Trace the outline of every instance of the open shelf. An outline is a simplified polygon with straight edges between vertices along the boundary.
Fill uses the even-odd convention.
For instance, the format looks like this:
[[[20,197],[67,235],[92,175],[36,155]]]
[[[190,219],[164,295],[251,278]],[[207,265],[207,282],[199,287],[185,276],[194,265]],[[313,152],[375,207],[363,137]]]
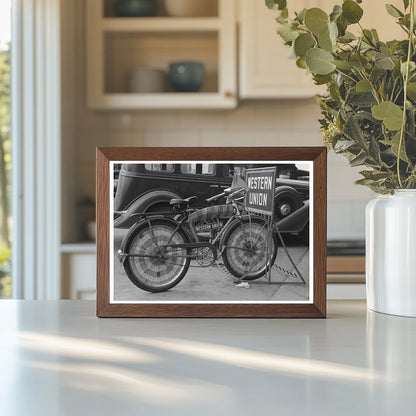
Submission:
[[[95,108],[108,109],[114,108],[121,109],[200,109],[235,108],[235,103],[233,97],[221,96],[216,93],[167,93],[145,94],[135,94],[125,93],[123,94],[106,94],[101,97],[100,102]]]
[[[193,19],[199,17],[218,17],[219,13],[219,0],[205,0],[201,12],[193,17],[186,17],[186,19]],[[167,1],[172,4],[172,3],[177,2],[181,3],[181,0],[157,0],[157,11],[156,16],[152,17],[142,17],[139,19],[152,19],[160,17],[173,18],[175,17],[169,15],[169,7],[167,7],[166,2]],[[117,17],[115,11],[115,5],[118,0],[98,0],[102,2],[103,7],[103,11],[102,16],[106,19]],[[135,18],[131,17],[120,17],[120,19],[129,20]],[[200,0],[192,0],[195,1],[202,1]]]
[[[72,254],[82,253],[83,254],[95,254],[96,252],[96,246],[95,242],[89,241],[84,241],[86,242],[66,243],[62,243],[60,249],[61,253]]]
[[[159,31],[157,32],[176,31],[192,31],[196,32],[201,31],[209,31],[218,30],[220,26],[220,20],[214,17],[198,18],[174,18],[170,17],[140,18],[119,18],[111,18],[103,19],[101,25],[102,30],[107,32],[116,31],[120,32],[123,31],[152,32]]]
[[[114,17],[113,0],[90,0],[86,3],[87,11],[87,79],[88,107],[96,110],[127,109],[167,109],[171,108],[184,109],[226,109],[235,108],[237,104],[236,65],[236,13],[235,4],[229,0],[211,0],[216,7],[216,13],[210,16],[194,17],[169,17],[163,7],[163,2],[159,2],[159,11],[156,17]],[[205,78],[203,86],[197,93],[176,93],[167,81],[169,64],[184,61],[202,62],[205,69]],[[149,93],[137,93],[138,88],[129,87],[129,74],[142,69],[159,69],[159,77],[153,89],[146,83],[140,91],[156,91]],[[166,80],[160,74],[160,70],[164,71]],[[143,78],[137,78],[144,84]]]
[[[204,93],[218,93],[218,41],[216,32],[193,33],[183,32],[144,33],[128,32],[114,32],[105,34],[104,43],[105,65],[105,83],[104,90],[105,94],[129,94],[128,81],[130,71],[140,68],[148,68],[164,70],[167,80],[169,64],[178,61],[194,61],[203,62],[205,69],[205,80],[200,92],[190,94],[194,95]],[[175,92],[167,81],[165,91],[155,94],[170,94]],[[191,93],[181,93],[175,97],[175,100],[185,98]]]

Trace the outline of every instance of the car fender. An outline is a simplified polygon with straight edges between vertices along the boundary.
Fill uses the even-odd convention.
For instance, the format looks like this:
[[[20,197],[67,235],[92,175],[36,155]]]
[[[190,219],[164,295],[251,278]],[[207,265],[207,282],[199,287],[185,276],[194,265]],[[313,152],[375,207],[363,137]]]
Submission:
[[[171,199],[180,198],[180,195],[171,191],[165,190],[155,190],[142,195],[133,202],[129,206],[123,213],[114,220],[114,228],[129,228],[136,222],[138,218],[131,217],[134,213],[147,212],[153,206],[157,204],[164,203],[169,203]]]
[[[275,212],[276,210],[280,201],[286,198],[287,199],[293,204],[293,209],[292,213],[302,207],[304,203],[303,202],[300,194],[293,188],[289,186],[278,186],[275,190]]]
[[[303,231],[308,231],[309,223],[309,200],[304,203],[302,207],[298,209],[291,214],[277,222],[276,226],[281,233],[300,233]]]

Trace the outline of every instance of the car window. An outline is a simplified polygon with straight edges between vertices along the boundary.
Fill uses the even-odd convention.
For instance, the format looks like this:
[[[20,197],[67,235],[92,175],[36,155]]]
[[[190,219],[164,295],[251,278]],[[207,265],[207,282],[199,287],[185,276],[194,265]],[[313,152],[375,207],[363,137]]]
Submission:
[[[154,164],[145,164],[145,169],[149,171],[158,172],[174,172],[174,169],[175,165],[173,164],[166,164],[160,163],[156,163]]]
[[[181,164],[181,173],[184,174],[190,174],[209,175],[214,175],[216,166],[215,164],[202,164],[189,163],[185,164]]]

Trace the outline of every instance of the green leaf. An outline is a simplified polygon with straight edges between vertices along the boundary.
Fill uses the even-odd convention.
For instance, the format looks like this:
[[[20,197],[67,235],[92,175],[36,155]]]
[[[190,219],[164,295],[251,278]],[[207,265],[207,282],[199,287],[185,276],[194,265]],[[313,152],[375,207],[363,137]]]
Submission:
[[[372,108],[372,114],[375,119],[383,121],[386,128],[392,131],[396,131],[401,129],[403,116],[403,111],[400,106],[397,105],[390,101],[384,101],[377,105]]]
[[[360,179],[354,182],[358,185],[369,186],[375,182],[374,180],[370,179]]]
[[[287,6],[287,1],[285,0],[265,0],[265,3],[268,8],[272,10],[282,10],[286,8]]]
[[[381,155],[379,146],[378,141],[373,135],[370,139],[369,144],[369,152],[372,159],[373,159],[374,165],[379,166],[381,159]]]
[[[338,5],[335,5],[333,8],[333,10],[329,17],[331,22],[335,22],[342,14],[342,7]]]
[[[356,85],[356,91],[360,93],[363,92],[371,92],[372,88],[371,87],[371,83],[367,80],[366,79],[359,81]]]
[[[329,83],[331,80],[331,76],[329,75],[323,75],[315,74],[313,78],[315,85],[323,85]]]
[[[337,25],[333,22],[331,22],[328,24],[329,34],[330,38],[333,45],[336,46],[337,42],[338,34],[339,34]]]
[[[318,36],[318,43],[320,48],[325,50],[329,52],[333,52],[334,50],[334,45],[331,39],[328,27],[325,31],[321,32]]]
[[[384,143],[391,146],[391,149],[393,153],[398,158],[400,139],[400,132],[398,132],[392,139],[390,142]],[[405,140],[403,140],[402,145],[400,151],[400,159],[408,163],[408,159],[406,154],[405,145]]]
[[[356,37],[355,35],[348,31],[346,31],[343,36],[341,36],[338,40],[339,42],[344,43],[348,43],[356,39]],[[339,28],[337,24],[337,28],[339,31]]]
[[[379,42],[380,41],[377,30],[375,29],[371,29],[371,31],[373,38],[376,42]]]
[[[378,56],[377,58],[376,56],[375,64],[378,68],[386,70],[393,70],[395,65],[395,62],[394,62],[392,57]]]
[[[334,71],[335,65],[332,63],[333,59],[333,55],[329,52],[319,48],[313,48],[308,51],[306,55],[306,62],[310,71],[315,75],[317,74],[322,75],[326,75]]]
[[[404,76],[405,78],[406,74],[406,62],[402,62],[400,67],[400,71],[403,77]],[[412,60],[409,64],[409,73],[411,73],[416,70],[416,66],[415,62],[412,62]]]
[[[307,10],[305,7],[301,12],[297,13],[296,16],[297,20],[302,23],[304,22],[305,15],[307,11]]]
[[[375,44],[375,40],[374,40],[372,32],[370,30],[364,29],[362,32],[363,36],[365,41],[371,45],[373,45]]]
[[[366,144],[366,140],[362,128],[361,130],[362,120],[356,115],[351,115],[346,121],[344,128],[344,133],[348,139],[352,140],[361,149],[365,148]]]
[[[358,23],[363,15],[363,10],[355,1],[349,0],[345,0],[342,6],[343,14],[343,16],[349,24],[353,24]]]
[[[316,42],[314,38],[311,34],[307,33],[301,33],[296,39],[294,43],[294,49],[297,56],[300,57],[304,58],[305,57],[307,52],[316,45]]]
[[[384,100],[386,99],[385,91],[386,85],[386,80],[384,77],[383,79],[378,90],[378,92],[383,101]]]
[[[364,171],[358,172],[366,179],[378,180],[387,178],[392,174],[389,172],[382,172],[375,170],[367,170],[369,171]]]
[[[403,2],[405,10],[409,7],[409,0],[403,0]]]
[[[350,62],[342,60],[333,60],[332,63],[338,68],[342,70],[351,70],[352,68],[352,66]]]
[[[348,27],[348,23],[342,14],[341,16],[339,16],[336,22],[338,29],[339,33],[341,37],[345,35],[347,27]]]
[[[298,67],[302,69],[308,69],[305,58],[303,57],[298,57],[296,61],[297,68]]]
[[[349,140],[338,140],[335,145],[334,147],[334,151],[339,153],[344,152],[354,145],[354,142]]]
[[[350,161],[350,166],[353,167],[359,166],[363,164],[364,164],[365,160],[366,162],[367,157],[365,153],[363,152],[362,151],[359,155],[354,158],[353,157]]]
[[[407,97],[411,99],[416,100],[416,82],[411,82],[407,84]]]
[[[327,30],[328,20],[329,22],[328,16],[322,9],[318,8],[312,8],[307,10],[305,15],[304,22],[305,25],[313,34],[318,35],[326,30]]]
[[[356,92],[349,94],[348,100],[348,104],[352,106],[361,107],[370,108],[377,104],[377,103],[372,93],[354,93]]]
[[[394,6],[390,4],[386,4],[385,7],[388,13],[392,16],[397,18],[402,17],[405,15],[398,9]]]
[[[289,44],[297,38],[298,34],[299,33],[290,26],[291,25],[284,23],[286,24],[280,24],[277,31],[278,33],[287,44]]]
[[[349,61],[351,65],[355,68],[359,70],[362,70],[368,63],[368,61],[362,56],[358,54],[353,54],[355,55],[352,55]]]

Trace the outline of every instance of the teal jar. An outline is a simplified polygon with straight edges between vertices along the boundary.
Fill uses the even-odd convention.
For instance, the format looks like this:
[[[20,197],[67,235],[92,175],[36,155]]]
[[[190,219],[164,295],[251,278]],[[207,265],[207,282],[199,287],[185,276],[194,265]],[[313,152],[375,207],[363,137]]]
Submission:
[[[114,9],[116,16],[123,17],[148,17],[155,16],[157,12],[157,4],[156,0],[119,0],[114,4]]]

